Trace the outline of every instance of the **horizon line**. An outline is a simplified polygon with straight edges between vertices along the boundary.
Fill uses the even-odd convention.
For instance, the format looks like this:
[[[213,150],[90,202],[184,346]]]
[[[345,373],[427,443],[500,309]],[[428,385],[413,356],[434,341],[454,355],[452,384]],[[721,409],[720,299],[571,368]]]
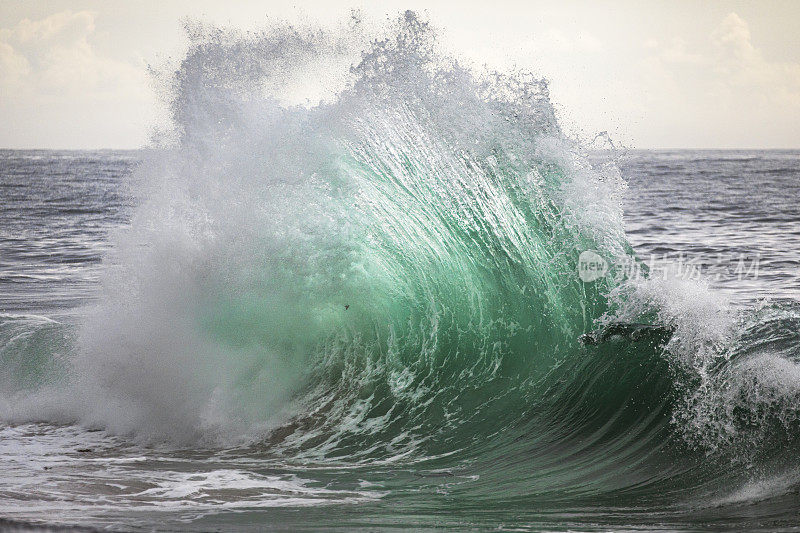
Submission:
[[[628,147],[623,146],[616,148],[598,148],[591,151],[637,151],[641,150],[654,151],[760,151],[800,151],[800,146],[794,147],[749,147],[745,148],[727,147]],[[111,151],[133,151],[156,150],[164,147],[146,146],[131,148],[105,147],[80,148],[44,147],[0,147],[0,151]]]

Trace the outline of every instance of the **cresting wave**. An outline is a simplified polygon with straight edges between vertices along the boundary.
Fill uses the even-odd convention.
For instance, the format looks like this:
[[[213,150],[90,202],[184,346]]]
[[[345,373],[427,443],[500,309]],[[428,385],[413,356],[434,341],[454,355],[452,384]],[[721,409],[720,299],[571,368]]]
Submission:
[[[537,497],[551,499],[636,493],[640,499],[693,487],[712,495],[717,484],[749,479],[754,463],[766,477],[791,463],[798,439],[798,310],[771,306],[739,316],[705,285],[675,281],[603,279],[583,284],[575,270],[580,252],[592,249],[618,265],[633,252],[623,232],[621,198],[625,185],[613,161],[590,163],[583,148],[560,131],[545,83],[526,74],[475,73],[438,51],[433,30],[410,11],[363,52],[340,89],[316,105],[289,105],[280,97],[324,64],[338,64],[364,40],[334,37],[324,31],[279,27],[255,35],[193,27],[189,52],[169,83],[173,144],[154,151],[133,178],[140,200],[130,225],[119,232],[105,269],[102,298],[77,334],[39,319],[20,317],[2,322],[2,413],[6,419],[75,422],[148,441],[211,447],[243,445],[289,460],[332,460],[363,464],[414,462],[447,469],[470,463],[482,478],[469,487],[476,499]],[[672,336],[581,346],[579,336],[613,321],[661,323],[675,330]],[[731,459],[746,466],[729,469]]]

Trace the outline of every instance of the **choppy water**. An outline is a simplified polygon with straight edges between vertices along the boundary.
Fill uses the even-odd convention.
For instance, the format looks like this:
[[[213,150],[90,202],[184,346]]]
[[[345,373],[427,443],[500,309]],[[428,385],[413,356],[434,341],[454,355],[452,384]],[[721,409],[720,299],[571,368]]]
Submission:
[[[263,96],[263,78],[279,86],[287,64],[339,50],[322,34],[279,29],[256,35],[198,34],[173,84],[174,147],[146,152],[0,151],[0,517],[17,521],[127,530],[468,528],[528,530],[791,529],[798,523],[800,476],[800,319],[798,266],[800,152],[642,152],[591,155],[559,132],[544,84],[524,76],[479,80],[437,53],[429,29],[410,14],[363,56],[350,87],[324,106],[291,108]],[[656,323],[673,331],[583,346],[577,338],[615,321]],[[607,275],[588,283],[578,277],[579,255],[592,249],[610,265]]]
[[[621,165],[631,190],[625,203],[626,231],[638,254],[646,263],[655,258],[656,263],[685,261],[685,270],[696,269],[738,303],[749,304],[765,299],[798,299],[798,280],[800,265],[797,252],[800,218],[796,199],[800,196],[797,151],[664,151],[660,152],[631,152]]]

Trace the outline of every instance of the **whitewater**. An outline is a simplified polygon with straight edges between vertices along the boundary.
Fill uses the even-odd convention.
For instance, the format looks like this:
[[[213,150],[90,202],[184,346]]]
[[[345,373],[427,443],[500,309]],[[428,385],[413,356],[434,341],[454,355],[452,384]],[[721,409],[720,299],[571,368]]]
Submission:
[[[171,123],[141,152],[0,151],[5,274],[0,281],[0,516],[12,522],[129,530],[449,528],[453,529],[578,530],[791,529],[795,524],[800,476],[800,311],[796,268],[798,153],[642,153],[582,142],[562,130],[545,81],[525,72],[502,73],[469,68],[443,52],[429,24],[410,11],[382,29],[366,29],[356,17],[335,30],[279,25],[254,33],[188,24],[189,50],[176,67],[157,71]],[[743,252],[736,279],[658,269],[647,256],[687,253],[697,260]],[[608,271],[589,282],[579,276],[583,252],[600,257]],[[323,87],[317,101],[292,101],[299,83]],[[605,335],[619,324],[647,324],[637,335]],[[696,204],[709,190],[717,196],[708,206]],[[756,273],[752,257],[766,255]]]

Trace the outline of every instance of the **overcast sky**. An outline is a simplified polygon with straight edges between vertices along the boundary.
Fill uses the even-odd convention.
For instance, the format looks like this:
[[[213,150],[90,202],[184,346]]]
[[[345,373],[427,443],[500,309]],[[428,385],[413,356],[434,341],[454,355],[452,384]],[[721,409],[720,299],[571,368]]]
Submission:
[[[632,148],[800,148],[800,1],[674,1],[657,2],[483,1],[362,3],[343,1],[254,2],[195,0],[188,1],[140,0],[135,2],[78,0],[38,1],[0,0],[0,148],[132,148],[146,145],[151,127],[164,115],[147,74],[147,65],[180,59],[187,45],[181,21],[187,18],[249,29],[267,25],[269,18],[330,24],[345,19],[353,8],[361,8],[365,17],[379,22],[410,8],[421,12],[438,28],[442,46],[464,61],[501,68],[526,68],[550,80],[553,99],[568,130],[586,136],[605,130],[616,140]]]

